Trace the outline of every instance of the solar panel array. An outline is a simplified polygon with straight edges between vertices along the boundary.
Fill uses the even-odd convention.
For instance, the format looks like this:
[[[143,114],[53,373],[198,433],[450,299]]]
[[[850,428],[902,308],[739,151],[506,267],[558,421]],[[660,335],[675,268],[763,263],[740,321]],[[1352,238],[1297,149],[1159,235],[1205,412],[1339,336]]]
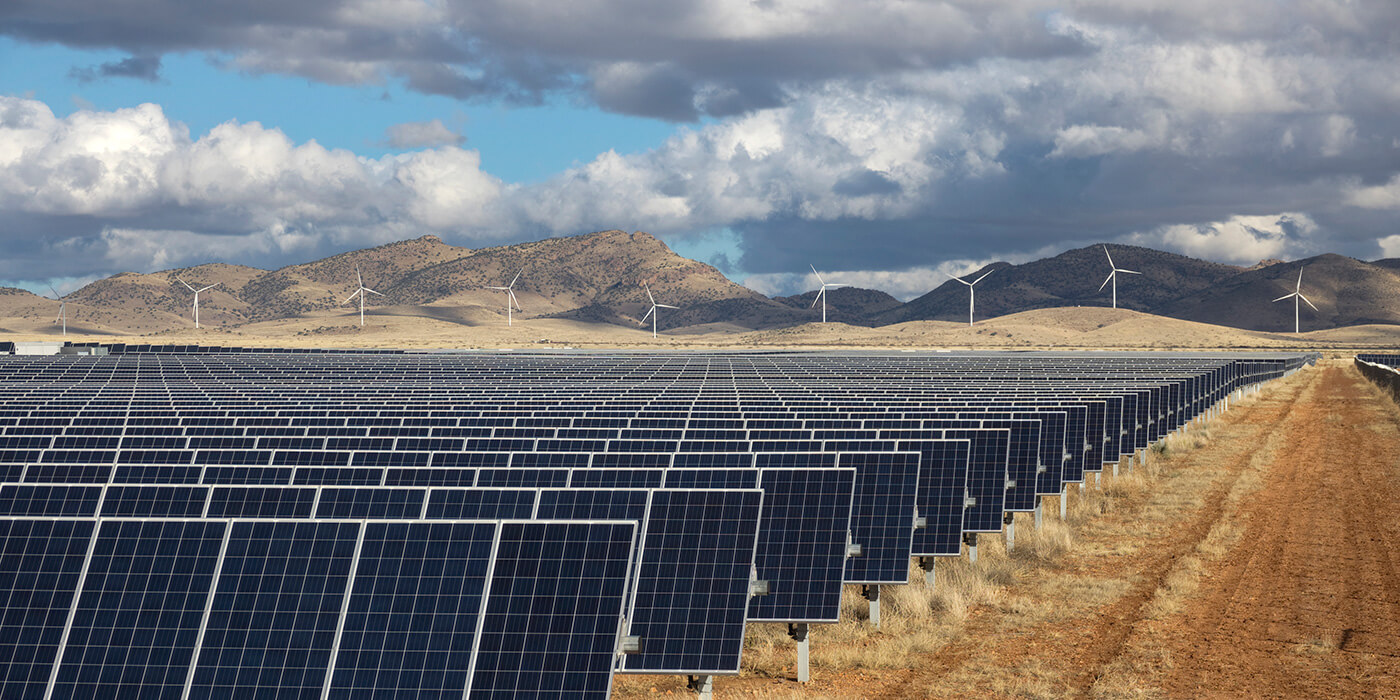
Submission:
[[[708,675],[737,672],[747,622],[836,622],[843,584],[905,584],[911,557],[958,556],[964,535],[1001,531],[1004,515],[1022,511],[1181,427],[1236,392],[1294,371],[1314,358],[1305,355],[737,353],[658,355],[248,352],[177,346],[119,346],[109,356],[0,357],[0,582],[8,601],[0,645],[4,697],[268,695],[334,697],[410,695],[606,696],[614,672]]]

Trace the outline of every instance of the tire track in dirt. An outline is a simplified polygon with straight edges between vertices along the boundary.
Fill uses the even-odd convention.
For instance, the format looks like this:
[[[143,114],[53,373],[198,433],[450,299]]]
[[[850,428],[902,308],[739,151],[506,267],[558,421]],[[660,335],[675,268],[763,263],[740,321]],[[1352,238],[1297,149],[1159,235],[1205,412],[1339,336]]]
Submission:
[[[1382,404],[1355,370],[1335,364],[1321,369],[1318,391],[1299,405],[1302,419],[1288,421],[1288,449],[1279,452],[1261,489],[1239,506],[1248,526],[1232,551],[1210,567],[1199,591],[1178,619],[1154,628],[1173,663],[1162,688],[1173,696],[1224,695],[1338,697],[1394,696],[1400,693],[1400,580],[1392,551],[1400,526],[1400,425],[1393,407]]]
[[[1084,695],[1101,674],[1101,670],[1117,655],[1178,560],[1195,550],[1224,511],[1226,498],[1256,450],[1296,412],[1296,387],[1290,387],[1291,397],[1259,401],[1232,418],[1236,433],[1208,448],[1214,458],[1229,462],[1205,496],[1203,505],[1181,523],[1175,524],[1134,554],[1113,561],[1107,566],[1139,573],[1126,593],[1094,615],[1069,622],[1059,621],[1055,630],[1036,629],[1008,636],[998,634],[997,614],[977,615],[970,619],[962,642],[947,647],[929,656],[919,668],[896,674],[873,696],[899,698],[941,696],[940,682],[961,671],[971,660],[1004,659],[1005,668],[1013,668],[1033,643],[1045,649],[1039,638],[1053,638],[1053,655],[1046,661],[1056,665],[1062,688],[1075,695]],[[1067,566],[1081,566],[1083,575],[1093,575],[1095,564],[1068,562]],[[966,685],[949,684],[963,689]]]

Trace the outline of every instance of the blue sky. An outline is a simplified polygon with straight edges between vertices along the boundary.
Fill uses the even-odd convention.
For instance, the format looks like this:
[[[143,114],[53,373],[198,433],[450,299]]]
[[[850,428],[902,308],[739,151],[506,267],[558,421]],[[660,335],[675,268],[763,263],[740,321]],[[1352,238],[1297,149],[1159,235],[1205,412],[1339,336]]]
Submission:
[[[110,275],[224,261],[270,268],[423,234],[474,247],[613,229],[646,231],[765,294],[811,290],[810,264],[839,282],[875,287],[908,298],[994,260],[1022,261],[1101,241],[1142,245],[1233,264],[1334,252],[1365,259],[1400,256],[1400,121],[1394,67],[1400,63],[1400,5],[1389,0],[1182,2],[1178,0],[947,0],[933,4],[876,0],[686,0],[641,4],[628,0],[302,0],[292,3],[216,0],[11,0],[0,7],[0,282],[37,289]]]
[[[185,123],[196,137],[225,121],[256,122],[282,131],[298,144],[313,139],[329,148],[344,148],[369,157],[403,151],[384,146],[385,130],[398,123],[438,120],[466,137],[465,146],[481,151],[484,169],[510,183],[538,181],[608,150],[629,154],[657,147],[678,127],[660,120],[610,113],[560,97],[543,106],[515,106],[498,103],[469,103],[439,95],[427,95],[407,90],[397,81],[361,86],[330,85],[294,76],[255,74],[216,66],[222,57],[197,53],[166,54],[161,63],[160,79],[154,82],[132,78],[108,78],[84,81],[72,75],[73,70],[121,60],[128,55],[116,50],[79,50],[51,44],[37,45],[0,37],[0,94],[29,95],[46,103],[59,117],[89,106],[106,111],[148,103],[160,104],[171,119]]]

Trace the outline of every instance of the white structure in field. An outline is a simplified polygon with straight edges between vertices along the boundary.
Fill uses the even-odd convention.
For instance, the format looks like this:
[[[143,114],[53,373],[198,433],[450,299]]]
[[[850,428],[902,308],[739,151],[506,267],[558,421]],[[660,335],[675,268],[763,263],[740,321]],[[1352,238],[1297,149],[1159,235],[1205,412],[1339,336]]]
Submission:
[[[653,337],[657,338],[657,327],[659,315],[657,311],[660,308],[677,309],[680,307],[657,303],[649,289],[649,285],[644,283],[651,307],[642,320],[643,325],[649,316],[653,321]]]
[[[947,275],[952,279],[966,285],[969,289],[970,296],[969,305],[969,327],[973,325],[975,301],[975,286],[989,275],[996,270],[992,270],[985,273],[972,282],[968,282],[956,276]]]
[[[1301,283],[1302,269],[1300,269],[1294,292],[1283,296],[1272,301],[1275,303],[1287,299],[1291,297],[1295,299],[1295,334],[1300,333],[1299,316],[1299,300],[1306,303],[1316,311],[1318,310],[1316,306],[1301,293]]]
[[[359,308],[360,326],[364,327],[364,304],[366,292],[375,294],[380,296],[384,295],[363,285],[363,280],[357,265],[356,267],[357,281],[358,288],[356,292],[349,296],[343,303],[347,303],[357,296],[359,297]]]
[[[196,329],[200,328],[199,317],[199,294],[212,288],[220,283],[216,283],[197,289],[190,285],[182,279],[177,277],[178,281],[194,293],[193,308],[193,314],[194,326]]]
[[[827,289],[846,287],[850,285],[835,283],[826,283],[813,265],[808,265],[810,266],[820,285],[819,291],[813,302],[812,307],[815,307],[819,300],[822,304],[822,322],[826,324],[827,320],[826,293]]]
[[[508,326],[513,326],[512,309],[512,304],[517,309],[523,311],[519,304],[516,296],[513,291],[513,287],[523,272],[523,267],[512,280],[509,285],[504,287],[497,286],[487,287],[489,289],[507,292],[507,301],[506,306],[508,314]]]
[[[1112,259],[1105,244],[1103,247],[1111,268],[1111,272],[1100,287],[1098,291],[1102,291],[1103,288],[1111,282],[1113,286],[1112,295],[1112,308],[1116,308],[1116,274],[1121,273],[1140,275],[1140,272],[1124,269],[1117,268]]]

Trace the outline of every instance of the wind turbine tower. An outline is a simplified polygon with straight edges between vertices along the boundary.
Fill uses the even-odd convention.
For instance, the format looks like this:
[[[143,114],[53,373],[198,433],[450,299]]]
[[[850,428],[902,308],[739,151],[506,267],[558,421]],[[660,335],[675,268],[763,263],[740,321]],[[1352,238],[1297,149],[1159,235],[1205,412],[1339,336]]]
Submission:
[[[1295,299],[1295,334],[1300,334],[1299,315],[1299,300],[1306,303],[1316,311],[1318,310],[1316,306],[1301,293],[1301,285],[1302,269],[1300,268],[1298,277],[1294,292],[1275,299],[1273,302],[1281,301],[1291,297]]]
[[[523,312],[523,308],[520,307],[518,300],[513,291],[513,287],[523,271],[523,267],[512,280],[508,286],[502,287],[498,286],[488,287],[489,289],[507,292],[507,298],[508,326],[513,325],[512,314],[512,305]]]
[[[62,333],[66,338],[66,301],[63,296],[58,293],[51,285],[50,288],[54,295],[55,299],[60,302],[60,307],[56,322],[61,322],[62,326]]]
[[[835,283],[826,283],[817,271],[814,266],[809,265],[820,283],[820,288],[818,293],[813,302],[812,307],[815,307],[819,300],[822,304],[822,322],[826,324],[827,320],[826,293],[827,289],[846,287],[850,285]]]
[[[182,279],[177,277],[178,281],[194,293],[193,308],[193,312],[194,328],[200,329],[199,318],[199,294],[212,288],[220,283],[216,283],[197,289],[190,285]]]
[[[975,285],[996,270],[990,270],[972,282],[968,282],[956,276],[947,275],[952,279],[966,285],[969,289],[970,296],[969,305],[969,326],[973,326],[975,299]]]
[[[1116,274],[1121,273],[1140,275],[1140,272],[1124,269],[1117,268],[1112,259],[1105,244],[1103,248],[1111,268],[1111,272],[1100,287],[1098,291],[1100,291],[1112,281],[1112,294],[1113,304],[1112,308],[1116,309]]]
[[[357,265],[356,269],[358,289],[342,303],[347,303],[357,296],[359,297],[359,304],[360,326],[364,327],[364,305],[366,292],[375,294],[380,296],[384,296],[383,294],[364,286],[362,277]]]
[[[659,315],[658,308],[678,309],[680,307],[657,303],[649,289],[649,285],[644,283],[651,306],[647,313],[642,320],[643,325],[649,316],[653,321],[653,338],[657,338],[657,326]]]

